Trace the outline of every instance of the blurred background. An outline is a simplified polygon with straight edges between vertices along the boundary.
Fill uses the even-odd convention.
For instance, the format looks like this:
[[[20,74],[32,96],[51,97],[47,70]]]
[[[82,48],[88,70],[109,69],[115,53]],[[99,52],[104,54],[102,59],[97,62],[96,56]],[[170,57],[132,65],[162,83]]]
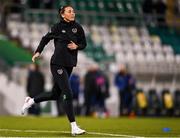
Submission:
[[[101,118],[127,116],[131,117],[140,116],[173,116],[180,117],[180,19],[180,0],[1,0],[0,3],[0,97],[0,115],[19,115],[26,95],[34,96],[42,92],[51,92],[52,86],[52,76],[49,69],[50,58],[53,53],[54,47],[52,41],[46,46],[39,61],[33,66],[31,59],[33,53],[37,47],[43,35],[45,35],[53,24],[59,21],[58,8],[64,5],[72,5],[76,13],[76,21],[80,23],[84,28],[88,44],[85,50],[79,52],[78,59],[78,65],[74,70],[70,80],[73,92],[73,103],[76,115],[99,117]],[[49,115],[58,116],[65,115],[61,105],[61,101],[48,101],[32,107],[27,114],[36,115]]]

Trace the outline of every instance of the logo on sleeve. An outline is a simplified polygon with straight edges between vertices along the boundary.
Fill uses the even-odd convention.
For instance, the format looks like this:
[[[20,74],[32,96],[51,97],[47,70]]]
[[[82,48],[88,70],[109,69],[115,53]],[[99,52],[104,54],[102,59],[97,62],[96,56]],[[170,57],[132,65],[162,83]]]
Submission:
[[[49,33],[53,32],[52,31],[51,27],[49,30]]]
[[[65,94],[63,96],[63,100],[66,100],[67,98]]]
[[[73,33],[77,33],[77,28],[73,28],[72,31]]]
[[[66,33],[66,31],[64,30],[62,30],[62,33]]]

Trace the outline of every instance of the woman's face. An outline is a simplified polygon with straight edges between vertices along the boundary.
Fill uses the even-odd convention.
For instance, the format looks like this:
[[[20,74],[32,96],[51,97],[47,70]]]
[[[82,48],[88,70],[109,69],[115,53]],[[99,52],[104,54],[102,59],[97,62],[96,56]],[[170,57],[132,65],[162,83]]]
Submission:
[[[75,13],[73,8],[71,7],[66,7],[64,13],[62,15],[63,19],[68,22],[76,20],[75,19]]]

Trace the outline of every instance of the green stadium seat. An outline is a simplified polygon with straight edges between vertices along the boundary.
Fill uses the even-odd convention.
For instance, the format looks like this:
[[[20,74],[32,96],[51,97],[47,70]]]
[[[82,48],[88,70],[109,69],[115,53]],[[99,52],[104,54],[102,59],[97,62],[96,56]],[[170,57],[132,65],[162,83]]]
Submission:
[[[116,9],[116,2],[114,1],[108,0],[104,0],[106,10],[112,12],[118,11]]]
[[[33,14],[29,12],[25,12],[24,14],[24,18],[27,22],[31,22],[32,20]]]
[[[101,52],[95,52],[94,55],[94,60],[98,62],[102,61],[104,58],[104,54]]]
[[[55,2],[54,6],[57,10],[58,9],[63,6],[66,5],[70,4],[71,3],[67,0],[55,0],[54,4]]]
[[[97,0],[98,11],[105,11],[105,3],[101,0]]]
[[[133,13],[134,11],[132,2],[124,2],[125,12],[128,13]]]
[[[124,6],[122,2],[118,0],[116,2],[116,7],[117,11],[121,13],[125,12]]]
[[[98,24],[96,25],[103,24],[117,24],[115,23],[125,24],[127,21],[127,24],[129,24],[133,23],[138,24],[140,19],[140,16],[133,16],[134,15],[140,14],[142,11],[141,5],[143,0],[86,0],[88,1],[82,0],[77,0],[73,1],[69,0],[56,0],[53,7],[56,9],[58,9],[62,6],[71,4],[75,9],[77,14],[81,14],[82,15],[77,15],[77,20],[82,23],[85,24],[89,25],[90,24]],[[132,17],[126,16],[121,17],[107,16],[106,15],[107,12],[115,12],[115,14],[118,14],[119,13],[123,15],[125,13],[131,16],[132,15]],[[37,16],[32,15],[34,16],[28,16],[32,19],[28,19],[31,21],[36,21],[40,22],[41,20],[45,18],[45,21],[49,19],[45,17],[43,17],[41,19],[42,14],[40,17],[40,19],[36,19]],[[96,12],[100,12],[103,13],[104,11],[105,16],[103,17],[99,15],[99,17],[96,13]],[[84,11],[92,11],[95,13],[93,14],[86,14],[86,12],[81,12]],[[49,21],[51,22],[51,23],[55,21],[55,19]],[[42,4],[41,7],[43,7]],[[49,15],[44,15],[47,16]],[[122,22],[124,21],[125,23]],[[135,21],[134,19],[135,17]]]
[[[133,2],[134,12],[137,13],[141,14],[142,12],[142,4],[140,0],[137,0]]]
[[[77,7],[76,6],[76,2],[74,1],[70,1],[70,5],[74,8],[76,9]]]
[[[81,0],[77,0],[76,3],[76,9],[78,10],[82,10],[82,11],[86,10],[86,2]]]
[[[87,6],[86,10],[91,11],[98,11],[99,10],[98,7],[97,2],[94,1],[96,0],[93,0],[86,2],[86,8]]]
[[[34,20],[37,22],[43,22],[45,18],[46,17],[48,16],[44,13],[34,13],[33,16],[34,16]]]

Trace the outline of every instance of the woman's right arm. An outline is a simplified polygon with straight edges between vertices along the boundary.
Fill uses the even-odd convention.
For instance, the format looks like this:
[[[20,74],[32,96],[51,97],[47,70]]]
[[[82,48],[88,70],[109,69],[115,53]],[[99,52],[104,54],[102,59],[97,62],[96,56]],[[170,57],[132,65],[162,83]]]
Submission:
[[[56,27],[57,28],[55,24],[51,29],[51,31],[50,31],[44,36],[42,38],[36,50],[35,49],[35,53],[32,58],[32,61],[35,62],[35,59],[40,56],[40,55],[44,48],[48,43],[49,41],[55,38],[55,35],[57,31]]]
[[[34,62],[36,61],[34,60],[40,56],[40,54],[41,53],[37,52],[33,55],[32,60]]]

